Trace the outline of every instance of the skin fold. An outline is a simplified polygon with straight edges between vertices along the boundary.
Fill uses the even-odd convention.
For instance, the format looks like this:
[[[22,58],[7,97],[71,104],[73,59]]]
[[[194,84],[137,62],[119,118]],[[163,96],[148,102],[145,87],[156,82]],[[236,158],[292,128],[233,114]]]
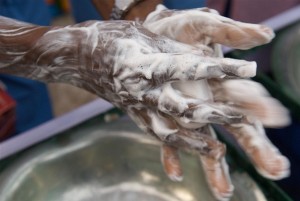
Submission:
[[[289,162],[270,142],[263,131],[263,125],[274,127],[287,125],[289,121],[288,112],[280,103],[271,97],[262,86],[247,79],[256,75],[256,63],[222,57],[219,43],[237,48],[244,49],[267,43],[274,37],[273,31],[264,26],[237,22],[220,16],[214,11],[206,8],[183,11],[173,11],[158,5],[156,10],[149,15],[143,23],[132,21],[90,21],[63,27],[43,27],[16,21],[5,17],[0,17],[0,73],[12,74],[46,82],[58,82],[67,83],[87,90],[109,101],[126,112],[145,133],[150,134],[162,142],[162,162],[167,175],[173,180],[180,181],[183,177],[177,150],[185,150],[197,154],[202,162],[209,184],[215,196],[220,200],[228,200],[232,194],[233,187],[230,181],[227,164],[224,159],[226,148],[216,137],[210,125],[215,123],[222,125],[232,133],[261,173],[268,178],[277,179],[287,176],[289,171]],[[250,90],[251,94],[245,95],[246,90]]]

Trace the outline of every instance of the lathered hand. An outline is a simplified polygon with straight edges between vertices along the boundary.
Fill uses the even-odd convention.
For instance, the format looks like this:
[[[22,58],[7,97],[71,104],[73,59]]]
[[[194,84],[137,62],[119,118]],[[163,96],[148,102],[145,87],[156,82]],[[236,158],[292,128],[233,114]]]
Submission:
[[[228,109],[224,109],[222,105],[209,101],[205,103],[201,100],[182,96],[172,89],[172,84],[176,81],[202,80],[206,78],[244,77],[250,77],[255,75],[256,66],[255,62],[251,62],[231,59],[208,57],[205,51],[172,40],[168,38],[151,33],[138,23],[126,21],[108,22],[91,21],[67,27],[40,27],[15,21],[1,16],[0,21],[1,57],[0,72],[18,75],[47,82],[65,82],[88,90],[124,109],[129,112],[149,108],[164,115],[172,115],[171,121],[175,119],[182,123],[189,121],[203,124],[210,123],[229,123],[234,122],[239,123],[242,119],[241,115]],[[154,126],[154,121],[148,126],[162,141],[171,133],[159,132],[160,127]],[[152,114],[144,114],[150,118]]]
[[[0,22],[0,55],[1,59],[0,72],[18,75],[47,82],[65,82],[83,88],[109,101],[126,111],[143,130],[159,139],[165,144],[162,157],[167,171],[170,177],[176,180],[180,180],[182,176],[176,150],[179,148],[198,153],[204,165],[210,183],[216,196],[221,199],[230,196],[232,189],[227,173],[226,165],[224,159],[225,147],[213,137],[212,131],[208,125],[212,123],[222,124],[234,129],[242,127],[241,131],[248,134],[248,127],[255,128],[249,138],[250,139],[259,127],[252,124],[245,114],[254,114],[245,107],[228,104],[233,96],[229,94],[222,100],[216,101],[218,92],[227,89],[221,80],[227,78],[248,78],[254,76],[256,71],[256,66],[255,62],[216,57],[215,51],[207,41],[194,47],[151,32],[138,23],[125,21],[108,22],[90,21],[66,27],[44,27],[36,26],[1,17]],[[243,136],[240,140],[247,147],[253,147]],[[272,38],[270,30],[262,28],[268,36]],[[259,147],[254,147],[255,153],[261,154]],[[262,31],[256,27],[250,30]],[[269,149],[273,151],[277,157],[277,150]],[[193,91],[187,88],[193,86]],[[259,43],[263,43],[253,36]],[[244,41],[236,43],[242,45]],[[152,31],[150,26],[146,27]]]
[[[289,175],[289,162],[266,137],[263,126],[272,127],[280,127],[289,124],[289,118],[287,110],[275,99],[271,97],[265,89],[259,84],[247,79],[233,79],[207,78],[208,85],[203,84],[204,81],[176,82],[172,82],[172,87],[180,97],[185,96],[198,101],[203,100],[202,105],[210,104],[211,101],[216,105],[222,106],[222,111],[233,111],[237,114],[241,114],[245,120],[239,123],[233,121],[223,122],[223,126],[233,135],[252,161],[258,171],[264,176],[271,179],[280,179]],[[213,57],[223,57],[219,43],[220,44],[240,49],[247,49],[270,42],[274,35],[273,31],[265,26],[238,22],[218,15],[217,11],[206,8],[195,9],[179,11],[166,9],[163,5],[159,5],[155,11],[149,14],[143,25],[154,33],[160,34],[206,51],[208,56]],[[226,164],[222,154],[220,156],[221,145],[218,145],[219,149],[215,149],[215,157],[208,156],[207,154],[200,153],[200,158],[207,176],[208,181],[215,196],[220,200],[225,200],[231,195],[233,188],[230,181]],[[181,176],[182,172],[180,166],[177,150],[164,145],[162,148],[162,160],[164,164],[165,170],[171,179],[175,179]],[[215,139],[213,131],[204,127],[200,130],[198,124],[190,123],[189,119],[183,125],[184,129],[177,127],[179,133],[194,136],[195,131],[198,130],[198,135],[205,134],[210,136]],[[208,95],[207,91],[211,91],[212,96]],[[199,116],[204,117],[203,112]],[[177,97],[174,101],[181,99]],[[201,140],[198,144],[202,144]]]

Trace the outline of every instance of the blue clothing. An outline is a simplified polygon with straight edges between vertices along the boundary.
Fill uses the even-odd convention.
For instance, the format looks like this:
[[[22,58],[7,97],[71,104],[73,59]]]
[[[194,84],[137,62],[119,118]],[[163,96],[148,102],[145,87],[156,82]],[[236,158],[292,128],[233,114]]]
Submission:
[[[74,18],[77,23],[89,20],[102,20],[103,18],[101,17],[96,9],[93,4],[91,0],[71,0],[72,9],[72,13]]]
[[[164,0],[163,3],[167,8],[172,9],[189,9],[196,8],[205,7],[206,3],[206,0],[189,0],[185,1],[179,0]]]
[[[42,123],[52,118],[52,112],[50,100],[45,84],[40,82],[18,77],[7,75],[0,75],[0,79],[6,86],[9,94],[15,99],[17,103],[16,112],[17,117],[16,128],[16,133],[20,133],[25,131]],[[35,24],[44,25],[49,25],[51,21],[51,16],[48,8],[44,1],[45,0],[0,0],[0,15],[31,23]]]
[[[82,22],[88,20],[101,20],[102,18],[98,13],[91,1],[87,0],[71,0],[72,10],[72,12],[76,22]],[[178,0],[164,0],[163,2],[165,6],[171,9],[186,9],[204,7],[205,5],[206,0],[190,0],[186,1]]]
[[[42,25],[49,25],[51,21],[51,17],[50,12],[44,0],[0,0],[0,15],[1,15],[19,20],[35,24]]]
[[[267,129],[268,136],[275,146],[279,148],[283,155],[287,156],[290,161],[291,165],[291,173],[289,177],[282,180],[277,181],[277,184],[283,189],[295,200],[300,200],[300,195],[299,191],[300,187],[300,176],[299,172],[300,168],[300,148],[299,144],[300,140],[300,123],[299,119],[294,118],[292,124],[286,128],[278,129]]]

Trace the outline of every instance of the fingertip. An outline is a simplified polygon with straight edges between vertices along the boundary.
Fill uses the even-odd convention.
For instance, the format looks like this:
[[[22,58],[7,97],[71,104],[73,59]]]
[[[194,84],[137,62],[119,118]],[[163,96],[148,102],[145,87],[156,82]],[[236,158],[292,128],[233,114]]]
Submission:
[[[215,188],[213,188],[211,189],[215,197],[215,199],[216,197],[218,201],[229,201],[231,198],[233,194],[234,188],[233,184],[232,186],[231,184],[228,189],[226,190],[228,191],[220,192],[219,189]]]
[[[275,34],[273,30],[269,27],[265,25],[260,25],[260,29],[261,29],[264,34],[265,32],[266,43],[270,42],[275,36]]]
[[[264,126],[270,128],[282,128],[287,126],[291,124],[291,119],[289,115],[287,114],[283,114],[285,115],[279,116],[266,118],[262,118],[262,120],[261,120]]]
[[[278,100],[271,98],[266,98],[262,100],[258,99],[257,98],[256,102],[258,105],[259,110],[253,110],[255,116],[262,122],[265,127],[274,128],[281,128],[287,126],[291,124],[291,118],[288,109],[285,108]]]
[[[175,182],[181,182],[183,179],[183,175],[177,174],[168,174],[169,179]]]
[[[257,65],[255,61],[248,61],[236,59],[226,58],[222,58],[220,64],[220,66],[222,70],[226,75],[231,76],[235,76],[245,78],[255,77],[257,69]]]
[[[183,180],[183,173],[181,168],[180,161],[177,148],[167,145],[163,145],[161,148],[161,159],[164,170],[169,179],[176,182],[179,182]]]
[[[254,77],[256,74],[257,69],[257,65],[255,61],[249,62],[247,61],[246,63],[239,68],[238,69],[238,76],[246,78],[250,77]]]
[[[269,169],[263,169],[261,166],[260,168],[256,167],[258,172],[264,177],[274,181],[279,180],[286,178],[290,176],[290,162],[286,157],[281,155],[282,156],[279,156],[277,161],[275,162],[277,163],[270,163],[273,164]]]

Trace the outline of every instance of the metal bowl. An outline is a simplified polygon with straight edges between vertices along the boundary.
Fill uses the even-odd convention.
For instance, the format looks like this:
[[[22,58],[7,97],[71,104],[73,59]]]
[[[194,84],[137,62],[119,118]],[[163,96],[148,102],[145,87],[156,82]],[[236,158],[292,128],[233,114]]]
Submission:
[[[126,121],[101,126],[94,124],[82,127],[78,127],[45,142],[39,144],[24,152],[5,169],[0,175],[0,201],[97,201],[101,200],[106,201],[209,201],[215,200],[206,184],[201,166],[196,157],[185,153],[181,153],[183,167],[185,179],[181,182],[172,182],[165,175],[160,162],[159,143],[141,132],[130,122]],[[244,173],[236,173],[232,175],[234,184],[238,187],[232,200],[242,200],[246,201],[265,200],[263,195],[252,180]]]
[[[274,47],[272,53],[272,68],[274,73],[274,77],[280,88],[286,92],[291,98],[300,104],[299,98],[300,100],[300,21],[292,26],[286,29],[279,33],[275,42]]]

